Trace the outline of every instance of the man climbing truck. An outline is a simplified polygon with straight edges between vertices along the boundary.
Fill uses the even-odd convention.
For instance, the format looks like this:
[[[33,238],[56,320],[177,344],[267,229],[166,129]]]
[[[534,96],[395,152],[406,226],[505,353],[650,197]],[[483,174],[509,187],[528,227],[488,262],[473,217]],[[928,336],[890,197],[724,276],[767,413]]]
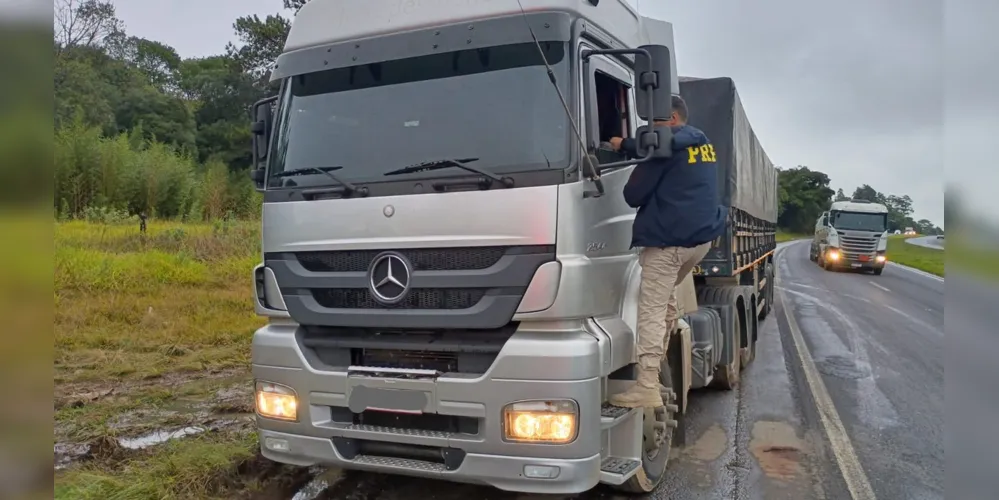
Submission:
[[[252,358],[261,453],[272,460],[305,466],[314,464],[484,484],[514,492],[577,494],[603,482],[633,492],[650,492],[662,481],[673,437],[681,437],[688,391],[709,385],[732,389],[754,353],[758,321],[771,309],[777,177],[746,121],[730,79],[679,82],[675,72],[672,25],[640,16],[625,0],[528,0],[410,3],[393,0],[311,0],[297,15],[270,78],[281,85],[279,94],[254,106],[254,178],[263,194],[263,263],[254,270],[256,310],[270,322],[254,334]],[[728,208],[728,229],[679,288],[680,319],[670,340],[660,377],[663,405],[651,408],[615,408],[607,399],[635,384],[637,302],[641,270],[631,242],[635,213],[621,192],[635,165],[672,155],[670,127],[643,125],[670,112],[671,97],[679,93],[688,101],[691,125],[707,132],[717,157],[721,204]],[[627,159],[606,145],[613,136],[635,139],[639,158]]]
[[[828,212],[824,212],[817,221],[814,235],[810,250],[810,259],[820,265],[823,269],[832,270],[844,268],[870,271],[876,275],[882,274],[887,258],[886,254],[888,238],[887,224],[888,210],[885,205],[862,200],[834,202]]]

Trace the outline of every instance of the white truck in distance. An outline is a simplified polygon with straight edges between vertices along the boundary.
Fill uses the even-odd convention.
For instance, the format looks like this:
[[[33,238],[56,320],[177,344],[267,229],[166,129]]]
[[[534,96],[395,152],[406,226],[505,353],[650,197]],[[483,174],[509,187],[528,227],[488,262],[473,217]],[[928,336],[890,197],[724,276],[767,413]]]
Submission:
[[[262,263],[254,269],[256,311],[270,321],[254,334],[251,351],[261,452],[271,460],[303,466],[322,465],[482,484],[517,492],[576,494],[603,483],[634,492],[650,493],[661,481],[692,390],[708,386],[736,388],[742,368],[754,359],[759,321],[772,309],[778,177],[751,130],[731,79],[681,80],[676,76],[672,25],[640,16],[625,0],[481,0],[414,2],[394,0],[311,0],[298,13],[270,78],[281,84],[279,94],[254,105],[254,180],[263,194]],[[621,193],[636,163],[672,155],[670,128],[644,126],[652,116],[668,116],[674,93],[687,99],[692,123],[714,140],[722,203],[730,207],[729,228],[679,290],[683,320],[670,340],[661,378],[664,406],[647,410],[610,407],[607,397],[634,384],[637,304],[641,268],[630,244],[634,212]],[[636,138],[644,157],[630,161],[601,146],[612,136]]]
[[[862,200],[833,202],[829,211],[823,213],[817,221],[810,251],[810,259],[827,270],[844,269],[856,269],[880,275],[887,261],[886,253],[888,240],[888,209],[885,205]]]

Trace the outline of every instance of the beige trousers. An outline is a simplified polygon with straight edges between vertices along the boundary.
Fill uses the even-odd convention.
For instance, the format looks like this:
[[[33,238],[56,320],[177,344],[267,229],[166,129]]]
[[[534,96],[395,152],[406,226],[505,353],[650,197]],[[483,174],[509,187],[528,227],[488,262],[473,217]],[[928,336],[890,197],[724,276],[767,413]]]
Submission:
[[[680,247],[654,248],[642,248],[640,255],[640,263],[642,267],[637,321],[638,333],[637,351],[639,366],[643,368],[658,368],[664,356],[669,334],[676,330],[678,319],[678,308],[675,290],[681,282],[706,255],[711,246],[710,242],[692,248]]]

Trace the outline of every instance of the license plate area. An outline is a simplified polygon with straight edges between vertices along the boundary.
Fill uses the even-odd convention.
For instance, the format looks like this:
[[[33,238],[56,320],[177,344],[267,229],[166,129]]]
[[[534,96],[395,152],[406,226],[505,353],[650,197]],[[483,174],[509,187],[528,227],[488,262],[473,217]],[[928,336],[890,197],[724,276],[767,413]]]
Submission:
[[[862,267],[862,264],[858,263],[852,263],[851,266],[853,268],[858,268]]]
[[[391,368],[352,367],[348,368],[347,395],[348,408],[355,413],[363,413],[367,411],[417,415],[427,413],[437,413],[436,382],[438,372],[431,370],[418,370]]]

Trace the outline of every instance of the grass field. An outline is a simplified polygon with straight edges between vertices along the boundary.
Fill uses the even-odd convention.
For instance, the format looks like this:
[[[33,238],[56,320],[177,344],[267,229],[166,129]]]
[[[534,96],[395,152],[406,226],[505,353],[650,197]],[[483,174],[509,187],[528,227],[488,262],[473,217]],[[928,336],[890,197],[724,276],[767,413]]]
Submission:
[[[252,426],[252,391],[249,370],[251,333],[265,322],[254,314],[251,298],[251,270],[259,260],[259,222],[223,222],[199,225],[151,221],[146,235],[140,234],[137,225],[100,225],[76,221],[56,224],[54,234],[54,285],[55,445],[57,460],[69,465],[56,473],[55,498],[79,499],[248,498],[295,478],[295,473],[259,458]],[[127,444],[129,438],[149,439],[149,432],[170,432],[196,425],[198,435],[143,448]]]
[[[940,276],[945,276],[945,251],[928,248],[906,243],[907,236],[889,236],[887,255],[889,261],[917,269]]]
[[[994,243],[990,246],[984,245],[980,242],[976,243],[967,238],[952,238],[947,244],[947,266],[958,272],[968,275],[993,281],[999,281],[999,250]]]

